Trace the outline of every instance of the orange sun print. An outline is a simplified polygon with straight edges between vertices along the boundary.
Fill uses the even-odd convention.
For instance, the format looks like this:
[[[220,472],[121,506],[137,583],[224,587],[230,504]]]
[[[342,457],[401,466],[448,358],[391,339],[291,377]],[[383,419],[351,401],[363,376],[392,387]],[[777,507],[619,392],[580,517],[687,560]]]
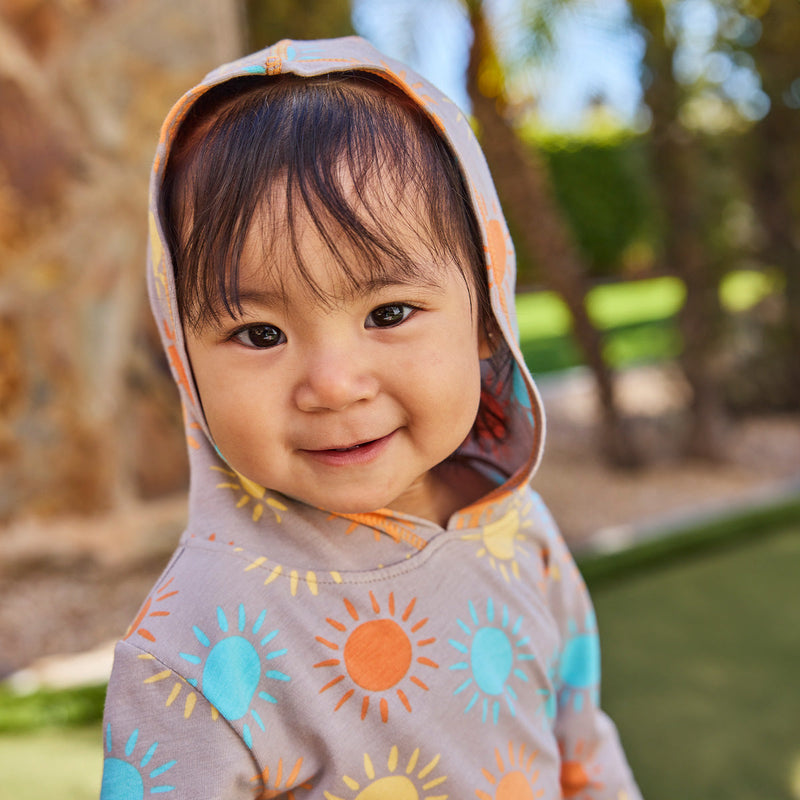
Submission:
[[[584,753],[585,742],[579,740],[569,755],[563,743],[559,746],[562,756],[562,763],[560,775],[560,782],[564,798],[580,798],[580,800],[591,800],[593,795],[588,792],[592,789],[603,789],[603,783],[598,780],[601,770],[599,765],[590,766],[586,763]]]
[[[506,293],[503,286],[510,270],[513,266],[514,252],[503,225],[497,217],[490,216],[485,200],[475,189],[478,207],[486,234],[485,252],[487,256],[490,278],[490,286],[496,289],[505,320],[510,324],[511,318],[506,299]]]
[[[178,590],[169,590],[170,585],[175,578],[171,578],[156,589],[147,599],[134,620],[129,627],[123,640],[127,640],[135,633],[152,642],[156,642],[156,637],[148,628],[144,627],[146,618],[168,617],[171,612],[158,608],[152,611],[154,603],[161,603],[178,594]]]
[[[303,764],[302,756],[295,761],[290,773],[284,777],[284,770],[283,759],[278,759],[276,768],[271,771],[269,765],[258,775],[251,778],[251,783],[258,783],[263,786],[254,800],[270,800],[284,796],[289,800],[298,800],[298,789],[310,790],[312,786],[310,781],[306,781],[297,785],[297,781]]]
[[[538,751],[526,752],[526,745],[520,745],[518,754],[513,742],[509,742],[505,759],[499,748],[495,750],[496,773],[482,767],[481,772],[491,786],[489,790],[477,789],[475,793],[479,800],[536,800],[542,797],[545,792],[542,788],[533,788],[539,777],[539,772],[534,763],[538,755]]]
[[[384,724],[389,719],[390,701],[396,698],[408,713],[413,710],[407,693],[412,689],[405,683],[423,691],[428,691],[428,686],[416,673],[420,666],[429,669],[438,669],[439,665],[422,654],[424,648],[436,642],[436,637],[417,636],[428,622],[428,617],[417,621],[412,619],[416,598],[412,598],[397,619],[394,593],[389,594],[385,613],[381,608],[374,594],[369,592],[371,607],[367,612],[361,611],[348,599],[343,600],[346,613],[344,621],[328,617],[325,621],[336,633],[316,637],[317,641],[332,652],[330,657],[313,665],[315,669],[335,670],[336,674],[319,690],[321,694],[341,684],[353,683],[337,700],[334,711],[338,711],[361,689],[361,720],[366,718],[374,695],[378,696],[379,715]]]

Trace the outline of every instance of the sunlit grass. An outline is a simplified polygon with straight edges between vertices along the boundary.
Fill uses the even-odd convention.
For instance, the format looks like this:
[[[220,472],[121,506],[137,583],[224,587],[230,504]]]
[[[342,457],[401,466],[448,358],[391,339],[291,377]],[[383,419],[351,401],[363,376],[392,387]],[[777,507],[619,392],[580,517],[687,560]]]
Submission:
[[[562,336],[569,333],[571,326],[571,317],[565,304],[555,292],[547,291],[541,291],[521,294],[517,295],[516,304],[521,339],[526,340]]]
[[[93,800],[99,797],[103,756],[101,726],[97,724],[90,727],[68,728],[50,727],[15,735],[0,733],[0,798],[18,800]]]
[[[739,270],[728,274],[722,282],[721,291],[721,299],[725,307],[730,311],[735,312],[744,311],[768,296],[783,290],[783,280],[781,275],[776,271]]]
[[[679,279],[671,276],[666,276],[638,281],[598,285],[589,292],[587,299],[587,308],[590,316],[595,325],[602,329],[609,329],[641,322],[668,319],[678,313],[685,300],[685,287]]]
[[[680,353],[682,345],[676,318],[685,301],[686,291],[683,283],[672,275],[642,280],[602,284],[592,288],[586,297],[588,315],[604,336],[604,356],[611,367],[620,368],[635,364],[660,362],[676,358]],[[566,369],[584,363],[571,331],[571,317],[562,299],[553,291],[519,294],[516,299],[522,352],[532,371],[538,374]],[[772,272],[738,271],[725,276],[720,288],[720,298],[727,311],[734,313],[746,310],[770,294],[781,291],[782,287],[778,276]]]
[[[101,721],[106,690],[105,686],[97,686],[51,691],[42,690],[28,695],[19,695],[0,685],[0,734],[15,733],[36,729],[46,725],[69,726],[84,726]]]
[[[106,686],[86,687],[56,691],[39,691],[29,695],[19,696],[0,685],[0,798],[19,800],[90,800],[96,800],[99,794],[102,759],[101,723]]]

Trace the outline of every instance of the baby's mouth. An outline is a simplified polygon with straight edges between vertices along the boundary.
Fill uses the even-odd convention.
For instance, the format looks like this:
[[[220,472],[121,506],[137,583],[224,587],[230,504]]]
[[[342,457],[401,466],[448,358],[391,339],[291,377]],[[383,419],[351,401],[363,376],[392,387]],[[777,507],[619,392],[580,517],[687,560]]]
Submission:
[[[329,448],[330,451],[335,452],[347,452],[351,451],[356,450],[369,445],[373,443],[378,440],[369,440],[348,447],[336,448]]]
[[[343,447],[336,447],[304,450],[305,453],[317,459],[334,464],[366,463],[379,454],[392,438],[395,432],[370,440],[365,440]]]

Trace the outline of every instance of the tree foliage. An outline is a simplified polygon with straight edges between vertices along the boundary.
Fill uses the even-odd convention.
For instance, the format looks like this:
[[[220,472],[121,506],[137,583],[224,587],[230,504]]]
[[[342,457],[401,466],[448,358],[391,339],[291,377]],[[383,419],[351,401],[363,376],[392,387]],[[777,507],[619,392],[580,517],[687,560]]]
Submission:
[[[329,38],[340,36],[352,35],[351,9],[348,0],[258,0],[245,0],[244,4],[247,39],[250,51],[260,49],[285,38],[302,39]]]
[[[643,139],[635,134],[619,133],[613,137],[537,136],[534,142],[548,166],[558,204],[567,218],[592,278],[635,277],[647,273],[654,265],[661,235]]]
[[[800,131],[800,63],[795,52],[800,30],[800,6],[793,0],[677,0],[666,5],[652,0],[631,0],[632,7],[647,33],[648,84],[646,99],[653,115],[650,132],[651,168],[657,180],[659,201],[666,220],[665,243],[667,266],[685,279],[688,291],[684,316],[684,365],[695,394],[695,425],[689,440],[694,448],[711,455],[721,444],[711,429],[733,402],[738,408],[800,408],[800,369],[796,355],[800,341],[798,273],[800,166],[796,145]],[[730,268],[780,269],[786,286],[783,297],[774,297],[747,316],[725,317],[719,303],[719,283]]]

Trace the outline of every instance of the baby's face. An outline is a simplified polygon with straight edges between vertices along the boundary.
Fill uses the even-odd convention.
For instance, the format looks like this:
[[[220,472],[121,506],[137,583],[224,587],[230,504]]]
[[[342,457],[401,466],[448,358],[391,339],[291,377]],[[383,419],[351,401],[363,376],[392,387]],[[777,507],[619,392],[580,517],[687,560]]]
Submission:
[[[278,270],[266,270],[257,219],[243,254],[240,278],[242,313],[185,333],[197,388],[214,442],[230,466],[254,482],[316,507],[344,513],[367,512],[387,507],[444,523],[439,496],[452,490],[445,471],[434,469],[464,441],[474,423],[480,398],[480,358],[488,356],[467,283],[455,263],[432,264],[425,277],[411,279],[389,272],[388,278],[372,282],[367,272],[356,292],[344,281],[335,260],[311,223],[297,225],[303,257],[314,281],[333,302],[314,297],[295,271],[289,246],[270,249],[270,260],[277,260]],[[279,269],[283,277],[279,284],[274,275]]]

